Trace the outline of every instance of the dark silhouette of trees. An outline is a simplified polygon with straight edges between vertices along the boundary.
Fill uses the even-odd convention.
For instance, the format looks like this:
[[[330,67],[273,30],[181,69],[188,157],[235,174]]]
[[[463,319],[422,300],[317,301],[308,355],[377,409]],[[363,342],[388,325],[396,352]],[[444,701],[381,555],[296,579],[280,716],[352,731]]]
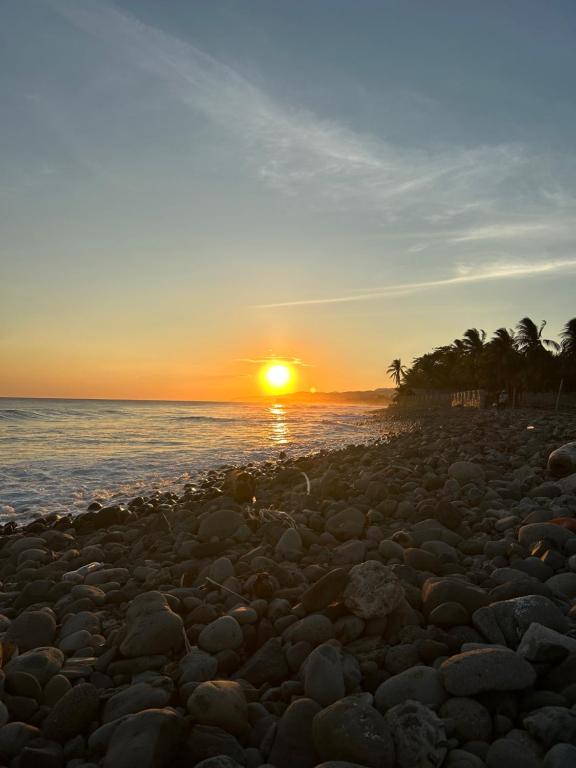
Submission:
[[[401,384],[406,372],[406,370],[403,366],[400,358],[398,358],[393,360],[387,369],[387,372],[396,384],[396,387],[400,387]]]
[[[523,317],[514,330],[503,327],[497,329],[488,341],[485,330],[474,328],[467,329],[461,339],[455,339],[452,344],[441,346],[413,360],[412,365],[396,378],[392,371],[397,360],[393,361],[388,371],[397,383],[400,394],[413,389],[447,389],[455,391],[482,388],[494,392],[504,389],[511,394],[526,391],[539,392],[556,390],[562,379],[564,390],[576,391],[576,318],[569,320],[564,326],[560,334],[561,344],[542,336],[546,325],[545,320],[538,325],[529,317]]]

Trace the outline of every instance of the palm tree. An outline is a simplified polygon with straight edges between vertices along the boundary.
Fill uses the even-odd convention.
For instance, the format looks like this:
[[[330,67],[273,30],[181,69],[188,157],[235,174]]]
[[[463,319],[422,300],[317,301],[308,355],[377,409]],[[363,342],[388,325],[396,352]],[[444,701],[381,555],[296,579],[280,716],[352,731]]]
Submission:
[[[561,339],[561,345],[562,355],[566,357],[569,360],[576,361],[576,317],[568,321],[565,325],[560,335]]]
[[[406,370],[403,366],[400,358],[393,360],[387,369],[387,372],[394,381],[398,389],[402,381],[406,374]]]
[[[487,346],[487,357],[494,374],[491,378],[499,389],[502,387],[509,391],[517,386],[520,369],[520,364],[521,360],[517,347],[517,340],[513,329],[509,329],[502,327],[497,329]]]
[[[516,343],[518,350],[524,359],[524,375],[525,385],[538,391],[554,385],[556,364],[551,350],[559,351],[560,347],[558,343],[552,340],[543,338],[542,334],[547,322],[543,320],[539,327],[529,318],[525,317],[517,325]]]
[[[483,329],[469,328],[463,335],[462,343],[465,350],[470,353],[477,354],[483,350],[486,337],[486,333]]]

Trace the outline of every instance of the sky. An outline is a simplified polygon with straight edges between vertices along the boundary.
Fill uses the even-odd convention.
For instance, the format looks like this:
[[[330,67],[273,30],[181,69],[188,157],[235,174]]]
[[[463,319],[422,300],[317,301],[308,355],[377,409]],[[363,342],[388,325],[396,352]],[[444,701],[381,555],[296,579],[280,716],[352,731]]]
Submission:
[[[299,389],[338,390],[391,386],[385,372],[392,357],[409,360],[462,334],[468,327],[513,327],[522,316],[545,321],[552,339],[576,312],[576,89],[576,5],[570,0],[251,0],[1,0],[0,21],[0,396],[228,399],[258,394],[258,370],[268,358],[292,359]]]

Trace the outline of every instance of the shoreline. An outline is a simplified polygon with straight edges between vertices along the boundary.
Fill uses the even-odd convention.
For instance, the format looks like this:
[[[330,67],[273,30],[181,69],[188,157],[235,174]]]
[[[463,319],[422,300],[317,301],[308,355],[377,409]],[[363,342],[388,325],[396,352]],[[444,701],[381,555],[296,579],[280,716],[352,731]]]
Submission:
[[[134,499],[124,506],[103,507],[69,519],[40,518],[12,532],[4,525],[0,542],[0,624],[4,645],[4,686],[0,690],[0,759],[11,765],[25,753],[38,764],[114,768],[188,766],[210,768],[315,766],[339,759],[361,767],[408,768],[429,755],[446,768],[492,768],[513,756],[537,767],[558,742],[576,754],[573,718],[576,647],[576,496],[545,476],[546,456],[576,435],[576,414],[535,411],[408,413],[385,410],[386,422],[398,431],[374,442],[233,468],[208,470],[198,486]]]

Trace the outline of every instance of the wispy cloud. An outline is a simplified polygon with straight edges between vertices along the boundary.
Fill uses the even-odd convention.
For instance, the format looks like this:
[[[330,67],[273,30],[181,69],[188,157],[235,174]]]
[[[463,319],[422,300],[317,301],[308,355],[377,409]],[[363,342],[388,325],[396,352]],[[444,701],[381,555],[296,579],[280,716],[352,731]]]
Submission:
[[[522,147],[509,145],[427,151],[401,148],[383,140],[361,135],[333,122],[320,119],[309,112],[292,108],[276,101],[236,70],[195,47],[113,8],[92,0],[80,4],[71,0],[51,0],[52,7],[83,31],[100,39],[129,64],[154,75],[182,102],[205,115],[243,143],[247,150],[245,156],[263,182],[288,195],[296,195],[307,190],[310,203],[374,211],[391,222],[400,216],[446,220],[489,205],[496,191],[527,159]]]
[[[260,358],[238,358],[233,362],[246,363],[254,365],[264,365],[272,361],[277,361],[290,364],[297,367],[311,367],[311,364],[305,362],[301,359],[296,357],[271,354]]]
[[[309,299],[257,305],[253,308],[267,309],[313,305],[321,305],[369,301],[381,298],[399,296],[430,289],[463,284],[506,279],[535,277],[541,275],[572,271],[576,270],[576,258],[528,264],[503,264],[483,267],[475,270],[466,266],[460,267],[458,274],[452,277],[436,280],[397,284],[371,289],[367,289],[363,292],[345,296]]]

